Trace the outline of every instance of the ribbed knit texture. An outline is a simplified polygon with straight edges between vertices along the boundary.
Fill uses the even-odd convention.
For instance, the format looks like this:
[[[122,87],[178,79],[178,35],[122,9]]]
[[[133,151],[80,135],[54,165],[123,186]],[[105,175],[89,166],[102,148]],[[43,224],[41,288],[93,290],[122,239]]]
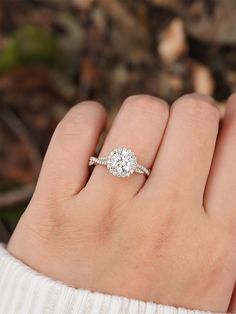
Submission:
[[[53,280],[36,272],[9,254],[4,247],[0,244],[0,314],[76,314],[80,313],[91,314],[171,314],[205,314],[211,312],[194,311],[155,304],[150,302],[146,302],[128,299],[123,297],[107,295],[100,293],[80,289],[78,290],[70,287],[62,283]]]

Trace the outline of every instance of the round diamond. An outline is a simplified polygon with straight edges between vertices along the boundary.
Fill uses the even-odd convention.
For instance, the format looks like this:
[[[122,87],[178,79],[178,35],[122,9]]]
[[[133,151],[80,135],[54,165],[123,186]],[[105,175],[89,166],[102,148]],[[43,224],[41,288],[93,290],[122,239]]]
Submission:
[[[109,155],[107,161],[107,167],[110,172],[115,176],[122,177],[126,177],[131,175],[135,170],[137,164],[135,154],[129,149],[122,147],[124,148],[117,148],[112,151]]]

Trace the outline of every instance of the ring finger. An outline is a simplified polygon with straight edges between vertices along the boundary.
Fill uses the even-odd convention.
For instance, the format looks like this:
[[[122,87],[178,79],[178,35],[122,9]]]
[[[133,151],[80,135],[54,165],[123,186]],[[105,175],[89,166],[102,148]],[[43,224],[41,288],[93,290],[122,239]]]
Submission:
[[[100,154],[101,157],[107,156],[115,147],[126,147],[131,149],[137,157],[138,163],[143,165],[148,168],[151,168],[155,158],[157,151],[162,139],[167,122],[169,113],[169,107],[167,103],[160,99],[151,96],[142,95],[138,96],[133,96],[125,100],[121,108],[105,141]],[[87,188],[92,188],[94,193],[105,193],[111,202],[122,202],[129,199],[135,194],[136,194],[145,182],[145,176],[143,175],[135,174],[130,177],[120,178],[112,176],[104,166],[96,166],[87,185]]]

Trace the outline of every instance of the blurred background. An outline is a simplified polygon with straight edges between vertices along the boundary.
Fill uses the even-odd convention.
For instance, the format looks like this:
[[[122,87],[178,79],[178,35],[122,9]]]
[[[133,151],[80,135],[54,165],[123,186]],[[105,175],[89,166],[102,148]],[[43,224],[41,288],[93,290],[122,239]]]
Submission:
[[[0,241],[7,241],[32,194],[44,154],[55,126],[71,106],[85,99],[95,99],[103,103],[109,112],[111,121],[122,102],[129,94],[146,93],[164,98],[171,103],[182,94],[194,91],[215,97],[223,116],[226,100],[230,93],[236,91],[236,0],[230,0],[55,0],[0,0]]]

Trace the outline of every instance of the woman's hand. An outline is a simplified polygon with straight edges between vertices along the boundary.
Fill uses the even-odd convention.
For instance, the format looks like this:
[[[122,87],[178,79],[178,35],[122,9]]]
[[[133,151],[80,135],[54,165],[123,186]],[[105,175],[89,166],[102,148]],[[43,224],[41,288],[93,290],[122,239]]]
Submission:
[[[234,293],[233,293],[229,309],[228,310],[229,313],[236,313],[236,284],[235,286]]]
[[[212,99],[195,94],[185,96],[176,101],[171,108],[162,100],[148,96],[134,96],[127,99],[122,106],[104,143],[100,155],[105,156],[116,147],[123,146],[130,148],[135,152],[139,163],[153,169],[148,179],[144,175],[134,174],[127,178],[113,177],[104,166],[97,166],[89,177],[88,158],[93,155],[107,116],[102,106],[94,102],[84,102],[73,108],[57,127],[46,155],[36,190],[8,245],[10,252],[33,268],[51,277],[58,279],[76,287],[143,300],[183,307],[223,312],[227,310],[234,287],[236,274],[236,215],[236,96],[230,99],[223,125],[218,138],[219,113]]]

